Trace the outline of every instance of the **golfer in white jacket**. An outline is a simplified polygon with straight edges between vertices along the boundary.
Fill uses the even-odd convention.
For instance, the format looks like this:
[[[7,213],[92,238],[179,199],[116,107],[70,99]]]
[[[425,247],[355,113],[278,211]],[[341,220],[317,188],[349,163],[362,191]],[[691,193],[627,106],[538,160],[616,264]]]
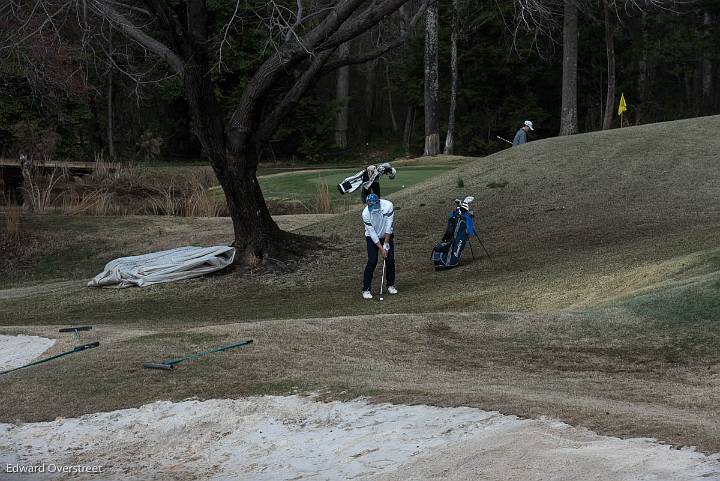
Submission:
[[[394,237],[393,231],[394,209],[392,202],[380,198],[373,193],[367,196],[366,205],[362,212],[362,217],[365,227],[365,236],[367,244],[368,260],[364,271],[363,284],[363,298],[372,300],[371,287],[373,274],[378,261],[378,252],[385,258],[387,279],[387,293],[392,294],[397,294],[395,283]]]

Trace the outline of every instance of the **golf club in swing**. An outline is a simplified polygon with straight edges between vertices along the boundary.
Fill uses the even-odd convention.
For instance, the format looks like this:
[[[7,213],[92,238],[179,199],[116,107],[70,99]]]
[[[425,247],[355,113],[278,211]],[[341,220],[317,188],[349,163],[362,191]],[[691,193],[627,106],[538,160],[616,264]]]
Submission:
[[[501,140],[511,145],[512,145],[512,142],[498,135],[496,137],[500,140]]]
[[[382,296],[383,290],[384,279],[385,269],[386,259],[384,256],[383,261],[383,266],[381,278],[380,292],[379,299],[380,301],[384,301],[383,294]]]

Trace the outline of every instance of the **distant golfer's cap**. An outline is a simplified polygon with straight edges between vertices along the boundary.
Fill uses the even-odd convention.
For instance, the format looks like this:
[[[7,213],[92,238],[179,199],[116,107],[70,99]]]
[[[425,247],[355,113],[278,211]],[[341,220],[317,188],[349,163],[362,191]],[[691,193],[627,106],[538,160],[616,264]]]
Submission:
[[[367,196],[366,202],[368,206],[369,211],[373,212],[379,210],[380,206],[380,200],[377,194],[371,193],[371,194]]]
[[[525,121],[524,122],[524,126],[527,126],[531,131],[534,130],[532,121],[527,120]]]

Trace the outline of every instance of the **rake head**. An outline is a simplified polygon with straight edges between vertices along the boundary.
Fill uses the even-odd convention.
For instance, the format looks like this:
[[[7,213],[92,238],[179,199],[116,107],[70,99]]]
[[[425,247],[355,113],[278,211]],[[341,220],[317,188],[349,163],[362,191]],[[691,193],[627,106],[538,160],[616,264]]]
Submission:
[[[171,364],[157,363],[144,363],[143,366],[144,368],[153,369],[167,370],[171,370],[175,367]]]

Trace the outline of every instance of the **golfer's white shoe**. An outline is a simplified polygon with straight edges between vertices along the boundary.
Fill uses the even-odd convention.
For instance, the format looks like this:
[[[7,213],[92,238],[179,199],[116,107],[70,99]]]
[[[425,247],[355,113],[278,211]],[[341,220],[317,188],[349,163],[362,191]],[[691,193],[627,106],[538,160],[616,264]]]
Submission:
[[[389,294],[393,295],[398,293],[398,291],[395,286],[388,286],[387,291]]]
[[[364,299],[372,299],[373,297],[370,291],[363,291],[363,293],[362,294]]]

